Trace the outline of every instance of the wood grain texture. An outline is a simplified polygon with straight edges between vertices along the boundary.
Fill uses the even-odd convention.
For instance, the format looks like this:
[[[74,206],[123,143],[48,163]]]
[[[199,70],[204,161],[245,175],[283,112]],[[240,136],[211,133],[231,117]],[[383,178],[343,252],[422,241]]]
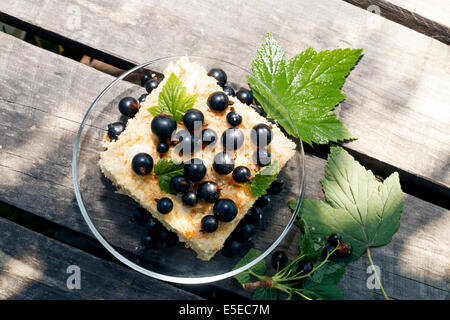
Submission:
[[[449,27],[450,25],[450,2],[443,0],[429,0],[425,1],[419,0],[389,0],[389,2],[395,5],[403,8],[412,12],[419,14],[424,17],[428,19]]]
[[[0,239],[0,299],[119,299],[200,299],[200,297],[167,284],[142,275],[111,262],[106,261],[36,233],[0,217],[0,231],[2,235]],[[80,290],[67,288],[67,278],[74,272],[68,273],[67,268],[72,265],[80,267]]]
[[[405,26],[411,29],[433,38],[446,44],[450,44],[449,13],[450,6],[447,1],[435,0],[429,1],[411,0],[393,0],[389,1],[383,0],[343,0],[363,9]]]
[[[447,111],[449,96],[450,77],[448,72],[449,47],[431,38],[340,0],[298,1],[236,1],[157,2],[135,0],[110,3],[98,0],[90,1],[78,0],[67,3],[59,1],[4,0],[0,5],[0,11],[51,32],[127,61],[142,62],[167,55],[194,54],[222,58],[248,68],[267,31],[271,32],[286,50],[288,58],[310,46],[318,50],[340,47],[365,48],[364,57],[349,77],[344,89],[347,99],[337,110],[340,118],[359,139],[346,145],[351,149],[445,186],[450,187],[450,115]],[[219,24],[210,19],[219,12],[225,12]]]
[[[0,178],[0,200],[77,231],[90,235],[87,227],[81,216],[74,197],[70,172],[70,164],[76,131],[89,104],[105,85],[111,81],[112,77],[70,60],[47,52],[4,34],[0,34],[0,41],[5,45],[0,54]],[[373,258],[382,269],[385,287],[389,294],[398,299],[448,299],[450,252],[448,247],[450,230],[448,211],[405,194],[405,208],[400,229],[392,243],[385,247],[373,250]],[[360,299],[382,298],[378,292],[366,289],[366,260],[362,259],[349,266],[345,279],[341,284],[347,298]],[[129,214],[122,213],[113,221],[103,221],[107,227],[102,231],[105,236],[114,237],[117,245],[126,248],[135,247],[141,233],[136,226],[128,224]],[[307,181],[306,198],[322,198],[319,180],[323,175],[325,161],[311,156],[306,156]],[[105,204],[119,213],[125,201],[117,195],[109,196],[97,200],[99,212]],[[91,139],[86,140],[86,148],[98,149],[99,141],[94,138],[104,135],[104,129],[94,126],[98,123],[90,123],[92,131]],[[283,242],[282,247],[288,251],[291,257],[295,254],[298,231],[291,231]],[[248,292],[243,292],[232,278],[215,284],[220,288],[236,291],[248,297]],[[110,121],[108,114],[102,116],[100,112],[96,117],[99,122]],[[275,198],[274,202],[281,202]]]

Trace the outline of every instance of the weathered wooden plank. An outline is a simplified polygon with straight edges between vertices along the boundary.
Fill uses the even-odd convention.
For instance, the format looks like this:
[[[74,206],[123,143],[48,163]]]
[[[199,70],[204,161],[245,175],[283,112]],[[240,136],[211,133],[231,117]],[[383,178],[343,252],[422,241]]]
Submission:
[[[288,57],[310,46],[319,50],[340,47],[361,47],[365,49],[365,56],[350,76],[344,89],[348,98],[338,110],[341,119],[359,139],[346,145],[351,149],[444,186],[450,186],[450,135],[448,129],[450,122],[450,114],[446,112],[449,96],[448,47],[442,43],[347,3],[338,0],[306,1],[247,1],[243,3],[234,0],[226,1],[181,3],[172,1],[153,3],[138,1],[106,3],[102,1],[72,1],[70,5],[57,1],[5,0],[0,5],[0,11],[41,28],[114,56],[131,61],[141,62],[163,56],[189,53],[221,58],[248,67],[267,30],[272,32],[286,49]],[[224,19],[219,23],[210,23],[217,12],[224,12]],[[242,26],[252,25],[242,32]]]
[[[6,35],[0,33],[0,40],[4,45],[0,55],[0,143],[0,200],[11,204],[69,228],[90,235],[88,229],[78,210],[74,197],[71,179],[69,175],[73,143],[78,126],[90,102],[112,77],[60,56],[49,53]],[[405,206],[401,228],[390,245],[373,251],[375,261],[382,268],[387,290],[391,289],[393,298],[445,298],[448,294],[448,269],[450,253],[447,245],[450,227],[447,210],[405,194]],[[117,194],[110,197],[99,198],[98,208],[109,203],[110,210],[117,210],[119,218],[110,222],[109,228],[102,230],[105,235],[117,238],[114,243],[126,248],[134,247],[142,231],[134,225],[128,223],[129,215],[120,210],[126,205],[116,200]],[[380,295],[366,288],[366,265],[361,261],[350,266],[342,286],[347,298],[379,298]],[[322,197],[319,180],[323,175],[324,160],[311,156],[306,156],[307,182],[306,197],[318,198]],[[296,232],[291,232],[282,244],[293,257],[296,249]],[[86,143],[94,151],[99,149],[99,141],[94,139],[105,132],[93,126],[92,127],[92,139]],[[215,284],[222,288],[241,292],[235,281],[231,279]],[[99,124],[111,120],[105,114],[103,119],[98,117]],[[122,83],[129,87],[133,85]]]
[[[443,25],[450,26],[450,2],[443,0],[429,0],[425,1],[417,0],[389,0],[388,2],[401,7],[410,11],[421,15],[426,18],[439,23]]]
[[[448,3],[443,3],[446,1],[434,0],[425,3],[422,1],[391,0],[393,1],[383,0],[343,0],[363,9],[405,26],[416,31],[433,38],[446,44],[450,44],[450,30],[448,26]],[[445,20],[446,15],[447,19]]]
[[[200,297],[165,283],[146,277],[114,263],[103,260],[72,247],[46,237],[4,219],[0,217],[0,231],[2,235],[0,239],[0,299],[140,299],[200,299]],[[69,266],[78,266],[80,271],[80,289],[68,289],[67,280],[70,275],[74,274],[72,270],[67,271]]]

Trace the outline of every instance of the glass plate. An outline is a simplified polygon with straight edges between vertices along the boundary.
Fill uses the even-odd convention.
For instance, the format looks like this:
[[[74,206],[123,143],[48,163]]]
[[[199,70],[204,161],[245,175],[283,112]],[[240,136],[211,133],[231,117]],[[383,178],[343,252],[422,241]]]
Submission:
[[[231,259],[219,252],[209,261],[198,260],[195,252],[181,243],[169,248],[160,246],[157,250],[144,249],[140,242],[145,230],[144,226],[129,222],[133,212],[139,205],[129,197],[118,193],[110,181],[103,176],[98,165],[99,153],[103,150],[102,141],[109,123],[127,120],[118,111],[118,103],[123,97],[130,96],[137,98],[147,92],[140,84],[143,75],[152,75],[162,79],[162,73],[170,62],[175,62],[182,57],[174,56],[157,59],[135,67],[118,77],[101,92],[88,109],[79,129],[73,151],[72,170],[74,187],[77,201],[82,214],[91,231],[101,244],[115,257],[130,268],[154,278],[175,283],[194,284],[213,282],[233,276],[251,267],[269,255],[283,239],[295,221],[299,206],[292,213],[286,205],[289,200],[298,199],[300,204],[303,196],[304,184],[304,155],[301,141],[296,138],[297,148],[295,156],[289,161],[280,173],[285,183],[283,190],[280,194],[271,196],[271,204],[265,208],[262,222],[256,225],[252,240],[245,242],[242,251]],[[278,105],[278,117],[283,117],[285,122],[293,124],[289,114],[277,97],[260,81],[245,69],[229,62],[207,57],[189,56],[189,61],[200,63],[207,71],[211,68],[221,68],[227,73],[228,83],[236,89],[248,87],[247,78],[252,77],[269,92],[267,102]],[[232,270],[237,263],[251,248],[255,248],[263,252],[260,256],[238,269]]]

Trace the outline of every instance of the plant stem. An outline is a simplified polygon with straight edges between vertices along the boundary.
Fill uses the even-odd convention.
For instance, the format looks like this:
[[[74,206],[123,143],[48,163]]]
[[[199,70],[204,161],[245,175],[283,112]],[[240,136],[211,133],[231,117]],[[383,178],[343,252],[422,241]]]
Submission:
[[[310,298],[298,291],[295,291],[295,293],[296,293],[302,297],[307,300],[314,300]]]
[[[249,270],[249,274],[261,280],[265,280],[269,278],[268,277],[259,275],[252,271],[254,270],[250,269]]]
[[[265,288],[272,287],[272,279],[270,278],[266,280],[260,280],[255,282],[245,283],[243,284],[243,288],[250,291],[254,290],[257,288],[261,287]]]
[[[370,264],[371,265],[374,272],[375,278],[378,284],[383,295],[385,300],[390,300],[388,296],[384,290],[383,286],[382,285],[379,277],[377,273],[373,262],[372,259],[371,255],[370,250],[371,249],[367,248],[367,253]]]
[[[332,252],[328,254],[326,258],[317,266],[311,271],[309,273],[300,276],[301,272],[300,272],[292,277],[289,277],[282,280],[284,281],[293,281],[298,280],[309,277],[310,276],[316,271],[321,268],[324,264],[330,261],[329,258],[334,252],[338,250],[338,247],[336,247]]]

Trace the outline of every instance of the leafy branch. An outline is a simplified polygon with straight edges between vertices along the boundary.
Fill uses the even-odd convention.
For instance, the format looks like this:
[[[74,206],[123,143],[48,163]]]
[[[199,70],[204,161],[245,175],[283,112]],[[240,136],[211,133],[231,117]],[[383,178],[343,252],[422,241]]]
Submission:
[[[299,252],[297,257],[271,277],[266,277],[264,273],[249,271],[245,282],[241,282],[245,289],[259,289],[257,297],[277,297],[273,294],[263,293],[270,289],[285,292],[290,300],[293,296],[298,296],[304,299],[339,299],[344,298],[337,285],[345,271],[345,264],[358,259],[366,252],[376,280],[385,299],[389,299],[382,285],[380,277],[374,266],[370,248],[388,244],[399,227],[401,214],[403,207],[403,196],[400,185],[398,174],[394,173],[382,183],[377,180],[371,171],[367,170],[355,160],[343,148],[332,146],[325,169],[325,179],[321,180],[322,185],[325,196],[325,201],[305,199],[302,204],[296,224],[303,231],[299,239]],[[351,243],[353,249],[348,257],[341,257],[336,260],[330,258],[336,251],[340,243],[322,261],[318,258],[326,244],[325,237],[336,232],[342,236],[342,242]],[[296,267],[303,260],[313,261],[316,267],[306,274],[302,274]],[[288,203],[291,210],[295,210],[298,201],[293,200]],[[258,279],[255,283],[248,280],[250,275]]]

